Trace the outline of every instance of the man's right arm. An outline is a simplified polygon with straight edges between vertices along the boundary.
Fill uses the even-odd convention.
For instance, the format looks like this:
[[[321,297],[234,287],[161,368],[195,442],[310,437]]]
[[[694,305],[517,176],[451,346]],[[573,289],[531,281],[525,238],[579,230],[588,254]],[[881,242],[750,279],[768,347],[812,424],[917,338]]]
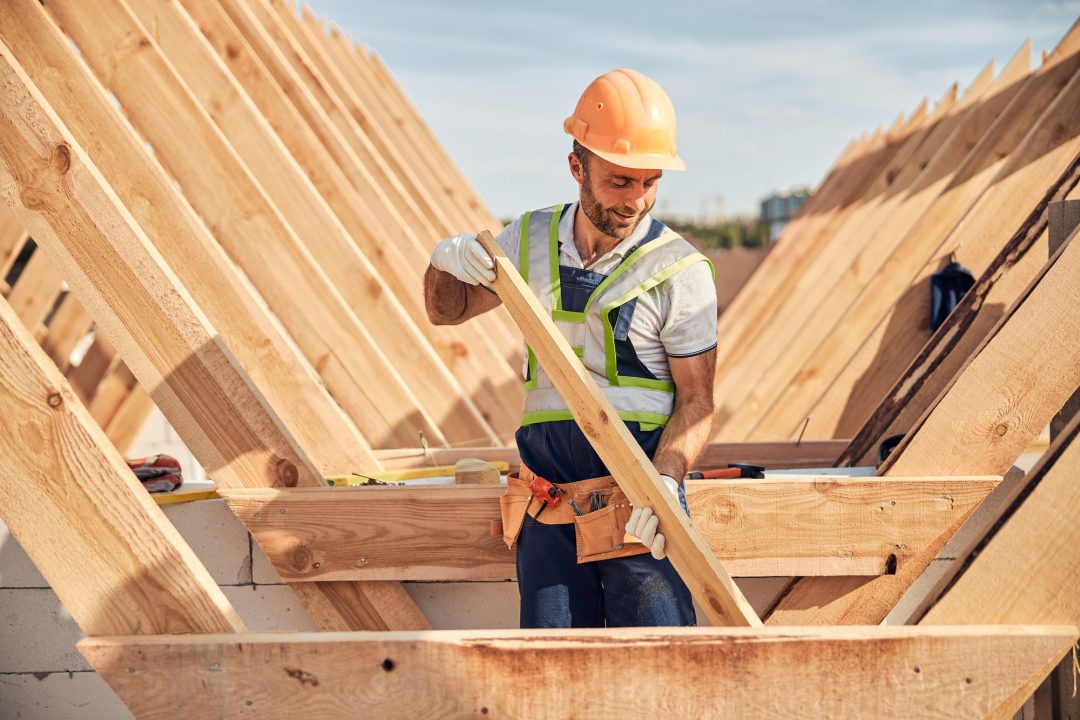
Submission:
[[[479,284],[473,285],[467,284],[448,273],[429,265],[424,277],[424,290],[425,306],[429,320],[435,325],[457,325],[496,307],[502,302],[498,296],[492,291]]]

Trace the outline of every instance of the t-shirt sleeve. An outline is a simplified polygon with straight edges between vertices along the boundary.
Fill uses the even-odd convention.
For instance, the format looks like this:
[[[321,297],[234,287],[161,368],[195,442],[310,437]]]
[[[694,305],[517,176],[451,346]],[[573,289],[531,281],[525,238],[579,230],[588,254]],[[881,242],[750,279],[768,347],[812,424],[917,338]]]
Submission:
[[[514,265],[518,267],[519,257],[520,238],[521,224],[521,218],[519,217],[503,229],[496,238],[497,241]]]
[[[660,339],[669,357],[688,357],[708,351],[717,346],[717,295],[710,267],[706,262],[696,262],[669,279],[662,285],[667,312],[660,333]]]

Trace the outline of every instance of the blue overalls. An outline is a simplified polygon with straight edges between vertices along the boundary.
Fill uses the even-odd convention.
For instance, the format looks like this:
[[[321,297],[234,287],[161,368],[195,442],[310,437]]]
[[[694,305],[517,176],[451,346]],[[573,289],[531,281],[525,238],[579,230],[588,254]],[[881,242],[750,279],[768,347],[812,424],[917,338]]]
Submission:
[[[696,620],[690,592],[667,559],[657,561],[649,553],[578,564],[574,524],[543,524],[527,515],[517,542],[516,562],[521,603],[520,618],[521,628],[556,628],[696,625]],[[515,433],[521,461],[536,474],[558,484],[611,475],[574,420],[555,420],[524,425]],[[619,375],[656,379],[637,358],[628,336],[635,300],[611,311]],[[583,313],[589,298],[607,275],[560,265],[558,269],[561,288],[562,310]],[[657,448],[664,427],[649,426],[644,430],[638,422],[627,421],[627,427],[651,460]],[[656,239],[665,228],[654,220],[647,234],[636,249]],[[678,495],[683,508],[689,513],[682,487]]]

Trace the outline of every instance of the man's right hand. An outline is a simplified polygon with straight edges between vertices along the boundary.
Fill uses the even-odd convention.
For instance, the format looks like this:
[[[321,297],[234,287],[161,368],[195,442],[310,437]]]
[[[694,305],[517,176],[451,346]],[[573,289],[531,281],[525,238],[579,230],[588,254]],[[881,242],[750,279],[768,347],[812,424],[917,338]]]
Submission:
[[[495,279],[494,261],[473,235],[461,233],[440,241],[433,250],[430,263],[436,269],[449,273],[459,280],[470,285],[480,284],[488,288]]]

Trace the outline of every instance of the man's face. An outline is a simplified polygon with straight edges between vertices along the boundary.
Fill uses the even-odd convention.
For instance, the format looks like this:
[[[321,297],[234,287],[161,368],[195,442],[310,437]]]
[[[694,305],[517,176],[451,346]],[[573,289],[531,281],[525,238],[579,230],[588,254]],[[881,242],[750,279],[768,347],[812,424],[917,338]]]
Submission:
[[[592,154],[583,164],[576,154],[571,153],[569,159],[572,174],[580,185],[580,204],[585,215],[600,232],[618,240],[623,240],[632,234],[642,219],[653,207],[662,171],[625,168]]]

